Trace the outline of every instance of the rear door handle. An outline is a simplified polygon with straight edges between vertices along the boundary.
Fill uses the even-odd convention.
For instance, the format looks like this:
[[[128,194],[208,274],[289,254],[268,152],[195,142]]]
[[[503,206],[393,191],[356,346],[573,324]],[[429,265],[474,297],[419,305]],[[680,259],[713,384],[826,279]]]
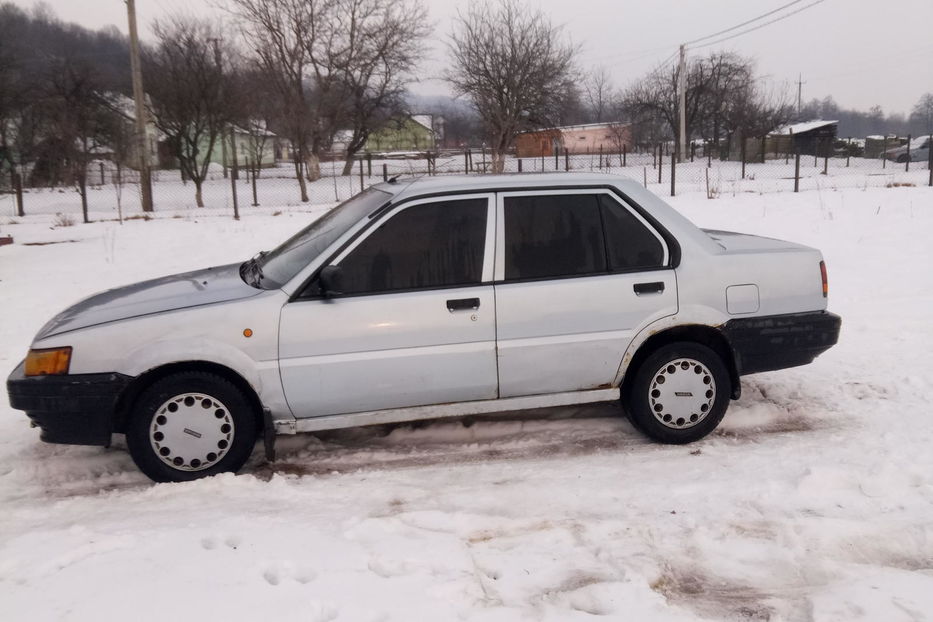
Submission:
[[[480,298],[450,299],[446,301],[447,308],[449,312],[465,310],[477,310],[480,306]]]
[[[663,282],[647,282],[645,283],[637,283],[633,285],[633,289],[636,295],[652,294],[657,293],[663,293],[665,286]]]

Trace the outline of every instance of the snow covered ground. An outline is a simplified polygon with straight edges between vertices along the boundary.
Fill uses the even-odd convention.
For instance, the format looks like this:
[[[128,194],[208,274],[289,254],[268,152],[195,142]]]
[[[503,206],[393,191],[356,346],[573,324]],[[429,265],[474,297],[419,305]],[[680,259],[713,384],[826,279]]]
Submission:
[[[648,443],[609,405],[557,409],[520,417],[334,432],[280,442],[280,462],[264,465],[258,451],[244,473],[184,484],[154,485],[137,472],[120,442],[110,449],[46,445],[0,397],[0,620],[472,620],[726,620],[913,621],[933,619],[933,429],[931,353],[933,189],[910,187],[772,194],[726,193],[713,202],[698,193],[676,197],[673,204],[701,226],[788,238],[822,248],[830,273],[830,308],[844,316],[841,343],[807,367],[745,377],[743,399],[733,403],[719,432],[693,446],[673,447]],[[13,234],[16,245],[0,247],[0,372],[4,377],[24,355],[33,334],[49,316],[88,293],[140,279],[244,258],[285,238],[325,208],[243,218],[195,217],[55,227],[39,216],[0,226],[0,235]]]

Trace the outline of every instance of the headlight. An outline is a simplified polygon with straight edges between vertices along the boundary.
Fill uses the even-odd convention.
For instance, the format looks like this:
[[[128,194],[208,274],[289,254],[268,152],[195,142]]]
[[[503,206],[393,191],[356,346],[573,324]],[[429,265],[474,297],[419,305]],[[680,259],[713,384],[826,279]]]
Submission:
[[[72,351],[72,347],[68,347],[45,349],[32,349],[29,351],[25,361],[25,375],[30,376],[53,375],[63,375],[68,373]]]

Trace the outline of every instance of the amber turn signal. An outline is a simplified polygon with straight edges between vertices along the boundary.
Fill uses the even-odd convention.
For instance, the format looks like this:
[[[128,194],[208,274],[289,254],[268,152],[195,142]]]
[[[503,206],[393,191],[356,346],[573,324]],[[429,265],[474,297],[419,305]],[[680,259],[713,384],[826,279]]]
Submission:
[[[822,283],[822,292],[824,298],[828,297],[828,281],[826,267],[824,261],[820,261],[820,267]]]
[[[31,350],[29,351],[25,361],[25,375],[30,376],[53,375],[63,375],[68,373],[72,351],[71,347]]]

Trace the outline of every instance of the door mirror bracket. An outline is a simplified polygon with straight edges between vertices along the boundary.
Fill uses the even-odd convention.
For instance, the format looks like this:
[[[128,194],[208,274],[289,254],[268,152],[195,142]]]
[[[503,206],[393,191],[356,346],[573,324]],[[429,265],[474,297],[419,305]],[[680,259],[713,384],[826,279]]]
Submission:
[[[321,271],[319,277],[321,292],[324,298],[330,298],[343,294],[343,276],[342,267],[335,265],[327,265]]]

